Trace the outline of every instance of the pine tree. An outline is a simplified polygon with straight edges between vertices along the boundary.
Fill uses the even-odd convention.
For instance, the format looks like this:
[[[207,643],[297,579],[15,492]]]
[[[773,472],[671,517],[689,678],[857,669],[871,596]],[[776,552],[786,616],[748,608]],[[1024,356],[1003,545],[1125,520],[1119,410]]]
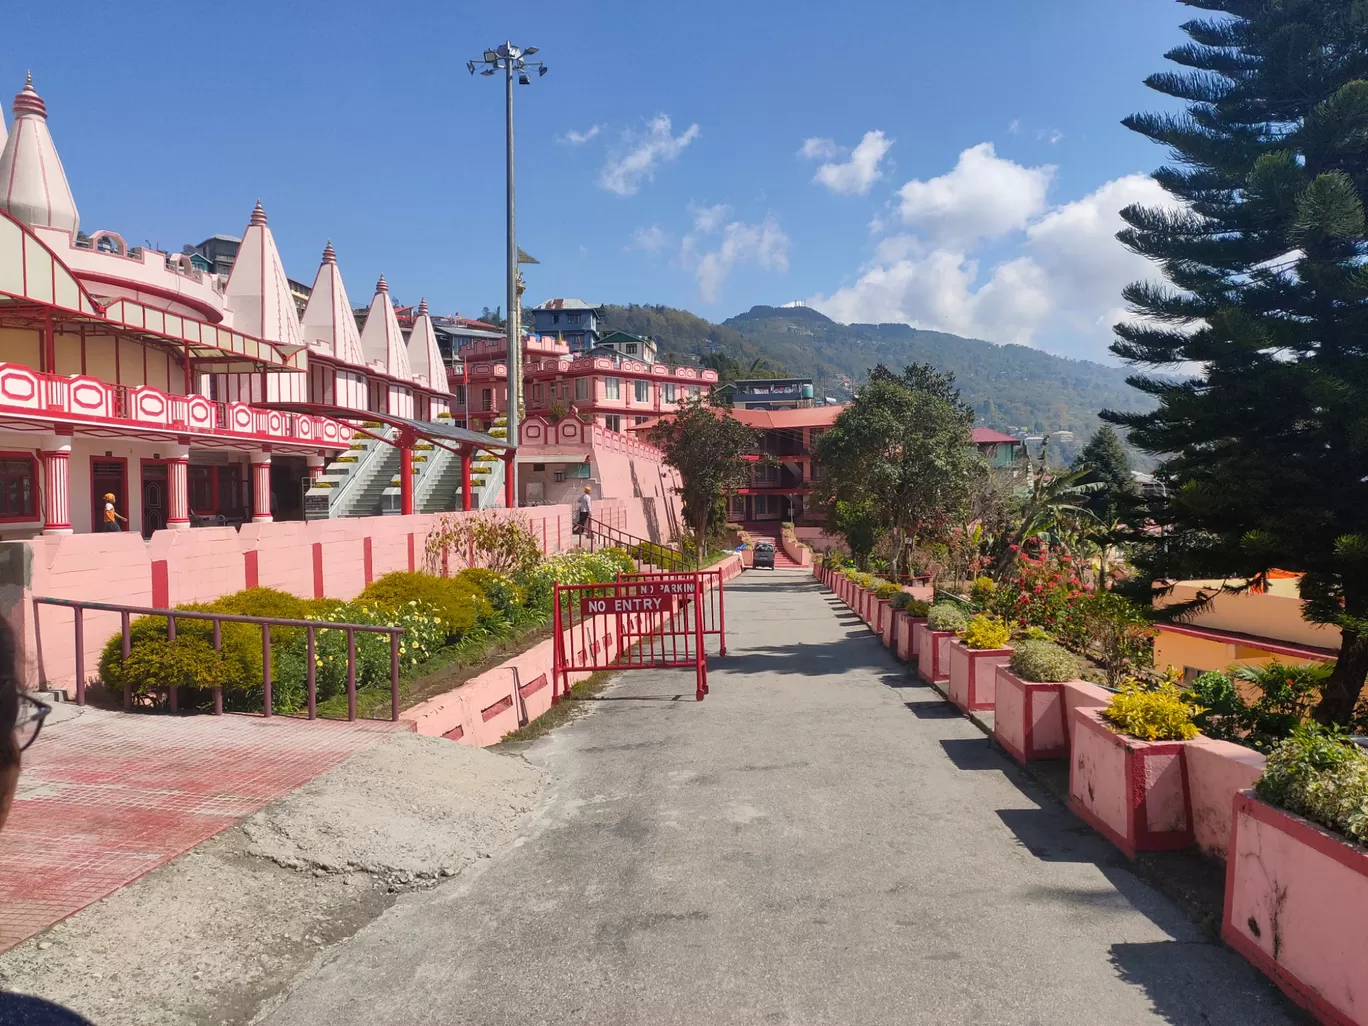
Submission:
[[[1103,425],[1093,436],[1075,461],[1073,469],[1087,471],[1081,479],[1082,483],[1095,483],[1103,486],[1102,490],[1091,495],[1084,506],[1100,520],[1108,522],[1116,519],[1134,491],[1130,460],[1116,431],[1109,425]]]
[[[1159,263],[1169,284],[1132,284],[1124,296],[1145,319],[1117,326],[1114,353],[1146,371],[1131,382],[1160,401],[1153,414],[1105,414],[1107,421],[1128,427],[1132,442],[1164,457],[1160,470],[1172,497],[1156,515],[1165,536],[1148,552],[1146,570],[1156,577],[1253,578],[1274,567],[1305,572],[1300,588],[1310,619],[1340,627],[1341,653],[1315,715],[1323,722],[1348,723],[1368,673],[1368,274],[1363,197],[1368,190],[1368,8],[1367,0],[1182,0],[1219,16],[1185,24],[1190,41],[1166,55],[1187,70],[1153,75],[1146,84],[1188,104],[1185,114],[1136,114],[1124,124],[1170,149],[1174,160],[1154,177],[1181,204],[1165,209],[1127,208],[1122,242]]]

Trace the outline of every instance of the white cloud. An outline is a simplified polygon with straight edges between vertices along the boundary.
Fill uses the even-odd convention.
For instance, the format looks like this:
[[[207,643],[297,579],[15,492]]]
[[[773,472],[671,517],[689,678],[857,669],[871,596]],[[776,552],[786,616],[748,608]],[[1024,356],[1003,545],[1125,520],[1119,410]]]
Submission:
[[[1023,228],[1046,208],[1047,191],[1056,171],[1052,165],[1029,168],[997,156],[993,144],[987,141],[962,152],[954,169],[934,179],[909,181],[899,191],[899,212],[904,223],[930,240],[947,246],[967,247],[982,239],[994,239]]]
[[[855,283],[807,301],[837,321],[896,322],[996,341],[1038,345],[1073,356],[1106,360],[1114,323],[1131,317],[1121,301],[1121,289],[1132,281],[1156,277],[1156,268],[1146,259],[1125,249],[1114,237],[1123,226],[1119,211],[1128,205],[1173,206],[1175,201],[1147,176],[1136,174],[1112,180],[1080,199],[1047,209],[1043,194],[1054,169],[994,168],[977,178],[1016,184],[1018,198],[976,218],[962,210],[959,201],[983,192],[965,183],[966,155],[976,152],[1001,165],[989,147],[976,147],[962,156],[956,170],[923,186],[937,183],[931,194],[917,196],[919,204],[911,221],[924,229],[926,234],[904,233],[881,239]],[[988,268],[976,252],[976,240],[1004,238],[1016,234],[1016,250]]]
[[[668,237],[662,228],[658,225],[653,225],[648,228],[644,227],[637,228],[633,234],[632,241],[628,248],[640,250],[649,253],[658,253],[668,245],[669,241]]]
[[[635,195],[643,181],[652,181],[658,163],[675,160],[700,133],[699,126],[695,122],[677,136],[673,135],[671,117],[661,114],[650,120],[645,132],[628,132],[624,134],[619,151],[608,159],[600,173],[599,184],[607,190],[622,196]]]
[[[723,224],[730,211],[730,207],[724,204],[717,204],[704,207],[693,206],[689,208],[694,220],[694,227],[697,232],[710,233],[717,231]]]
[[[1015,119],[1008,125],[1008,132],[1013,135],[1018,135],[1020,131],[1021,125],[1020,119]]]
[[[882,175],[879,165],[893,143],[882,131],[874,130],[866,133],[844,162],[823,164],[816,173],[814,181],[824,185],[836,193],[848,195],[864,195]]]
[[[567,131],[564,136],[559,137],[559,141],[566,144],[576,146],[589,142],[601,132],[602,126],[595,124],[583,132],[572,129]]]
[[[841,148],[830,138],[811,137],[805,140],[799,151],[799,157],[806,159],[828,159],[842,153]]]
[[[1041,129],[1035,134],[1038,140],[1045,141],[1052,145],[1056,144],[1064,138],[1064,134],[1062,130],[1055,128],[1050,129]]]
[[[712,303],[718,299],[721,287],[736,266],[742,264],[754,264],[765,270],[787,271],[789,240],[773,215],[768,215],[759,225],[736,221],[722,223],[729,209],[721,204],[710,207],[692,209],[696,229],[684,237],[680,251],[681,263],[693,271],[698,282],[701,299]],[[721,234],[713,248],[706,248],[711,237]]]

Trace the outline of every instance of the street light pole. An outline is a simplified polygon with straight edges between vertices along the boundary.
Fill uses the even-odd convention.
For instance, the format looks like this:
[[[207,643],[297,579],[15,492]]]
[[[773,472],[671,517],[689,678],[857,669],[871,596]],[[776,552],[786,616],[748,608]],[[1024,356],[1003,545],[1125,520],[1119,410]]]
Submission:
[[[514,138],[514,84],[515,72],[519,84],[530,85],[529,68],[535,68],[539,77],[548,71],[544,63],[526,61],[527,57],[538,52],[536,47],[518,48],[509,41],[496,48],[484,51],[481,59],[469,61],[466,66],[472,75],[482,65],[481,74],[487,77],[494,75],[497,70],[504,70],[506,81],[506,237],[507,256],[506,279],[506,316],[508,394],[507,401],[507,443],[515,452],[519,442],[519,401],[522,384],[522,364],[519,290],[518,285],[518,252],[515,223]],[[516,461],[510,458],[506,464],[508,494],[517,502]]]

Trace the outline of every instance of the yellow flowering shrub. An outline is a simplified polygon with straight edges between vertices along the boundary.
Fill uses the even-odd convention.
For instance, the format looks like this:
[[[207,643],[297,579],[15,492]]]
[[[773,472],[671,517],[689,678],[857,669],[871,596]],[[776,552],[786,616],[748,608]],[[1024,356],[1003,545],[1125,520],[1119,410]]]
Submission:
[[[1197,736],[1199,732],[1193,718],[1206,710],[1184,700],[1181,690],[1175,684],[1165,684],[1151,691],[1136,683],[1132,682],[1123,686],[1101,713],[1116,731],[1147,741],[1187,740]]]

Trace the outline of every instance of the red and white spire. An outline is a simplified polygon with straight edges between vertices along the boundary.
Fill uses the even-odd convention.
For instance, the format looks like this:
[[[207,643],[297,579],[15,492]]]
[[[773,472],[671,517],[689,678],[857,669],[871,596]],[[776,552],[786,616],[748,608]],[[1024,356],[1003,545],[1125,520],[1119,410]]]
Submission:
[[[381,275],[360,336],[361,349],[367,364],[379,366],[388,376],[409,382],[413,377],[405,344],[390,297],[387,283]]]
[[[79,228],[79,214],[48,127],[46,106],[34,89],[30,74],[23,89],[16,95],[13,105],[14,123],[7,139],[0,127],[0,138],[4,138],[4,147],[0,154],[0,205],[14,217],[32,227],[48,227],[69,231],[74,238]]]
[[[238,331],[269,341],[297,347],[302,346],[302,334],[294,300],[264,211],[259,200],[251,215],[224,293],[225,303],[233,315],[232,326]]]
[[[339,360],[355,366],[365,366],[365,360],[355,319],[337,263],[335,251],[328,241],[301,322],[304,340],[310,344],[321,342],[327,345],[329,353]]]
[[[438,344],[426,300],[422,299],[419,304],[414,322],[407,343],[408,359],[414,379],[445,393],[447,385],[445,365]]]

